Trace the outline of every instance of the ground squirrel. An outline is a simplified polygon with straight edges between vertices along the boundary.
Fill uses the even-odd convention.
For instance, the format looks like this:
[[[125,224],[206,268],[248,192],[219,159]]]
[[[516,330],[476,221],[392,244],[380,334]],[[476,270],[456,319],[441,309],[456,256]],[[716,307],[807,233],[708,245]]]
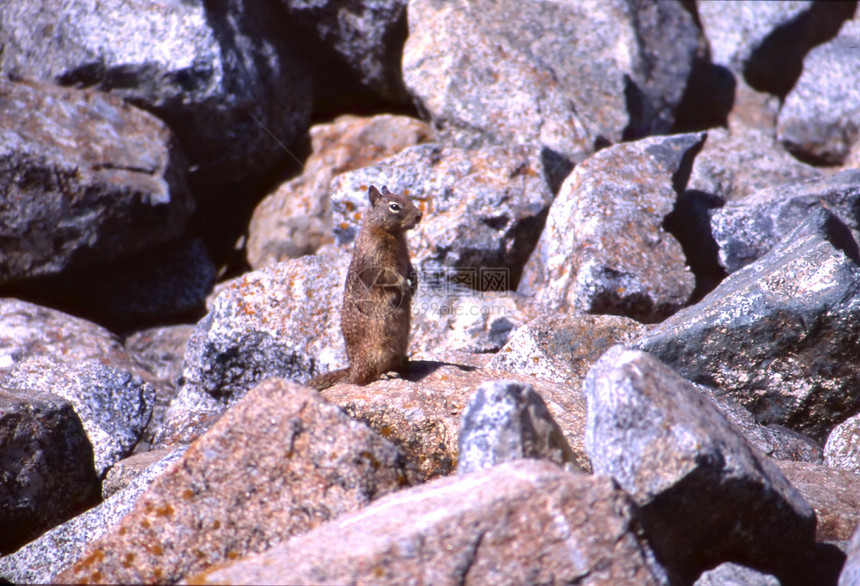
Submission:
[[[339,382],[348,382],[362,385],[370,383],[388,371],[399,371],[405,367],[410,328],[411,300],[417,285],[417,278],[409,257],[405,231],[414,227],[421,219],[422,213],[408,197],[390,192],[384,185],[381,192],[371,185],[368,192],[370,207],[363,218],[346,278],[341,313],[341,328],[345,341],[349,367],[326,373],[311,380],[307,385],[320,391]]]

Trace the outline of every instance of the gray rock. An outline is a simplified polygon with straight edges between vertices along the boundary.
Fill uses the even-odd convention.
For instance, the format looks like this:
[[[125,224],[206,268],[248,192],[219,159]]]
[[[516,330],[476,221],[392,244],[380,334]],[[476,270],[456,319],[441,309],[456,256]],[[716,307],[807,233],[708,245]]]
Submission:
[[[0,554],[9,554],[47,529],[64,521],[97,502],[99,497],[100,483],[93,465],[93,451],[78,417],[69,402],[58,396],[48,393],[0,389],[0,523],[4,528],[0,537]],[[0,565],[0,575],[6,575]]]
[[[634,345],[654,354],[688,380],[717,388],[749,409],[762,424],[777,423],[821,441],[832,427],[860,409],[860,399],[853,390],[860,384],[854,323],[860,318],[860,271],[855,243],[844,224],[823,209],[818,209],[765,256],[732,274],[698,304],[685,308],[652,329]]]
[[[824,207],[839,217],[849,228],[856,239],[860,234],[860,169],[843,171],[833,175],[764,189],[739,201],[732,202],[712,212],[711,225],[714,238],[718,245],[720,262],[728,272],[733,272],[761,257],[806,219],[812,209]]]
[[[628,496],[613,486],[609,478],[568,473],[547,462],[517,461],[468,475],[441,479],[383,498],[360,512],[337,519],[262,553],[218,567],[188,579],[194,584],[346,584],[371,583],[384,585],[407,584],[668,584],[666,575],[638,534],[636,511]]]
[[[432,0],[413,0],[408,7],[409,34],[403,51],[403,75],[407,88],[426,110],[445,140],[466,147],[490,144],[537,143],[559,155],[578,161],[606,143],[670,131],[694,59],[700,52],[700,34],[690,15],[679,2],[521,3],[513,0],[445,3]]]
[[[828,467],[854,472],[860,474],[860,413],[846,420],[832,429],[827,439],[824,450],[824,462]]]
[[[683,581],[693,581],[700,572],[721,562],[731,561],[787,577],[811,555],[815,544],[815,513],[773,463],[750,446],[730,423],[692,385],[647,353],[618,346],[611,349],[593,366],[584,384],[588,403],[585,440],[596,474],[609,474],[641,508],[644,528],[660,562],[676,571]]]
[[[852,539],[848,549],[846,561],[839,579],[838,586],[856,586],[860,585],[860,524],[858,527]]]
[[[68,363],[82,362],[92,360],[104,361],[117,367],[124,367],[144,375],[142,370],[137,370],[118,338],[107,330],[91,322],[48,308],[12,298],[0,298],[0,378],[18,363],[32,356],[48,355]]]
[[[769,188],[774,190],[783,185],[820,177],[822,173],[816,168],[798,161],[784,150],[772,135],[760,128],[742,128],[730,130],[719,128],[709,129],[707,142],[695,159],[686,189],[698,191],[717,196],[727,203],[742,199]]]
[[[93,360],[73,363],[63,362],[48,356],[40,356],[30,358],[17,364],[0,383],[5,388],[26,391],[50,392],[70,401],[81,420],[94,451],[96,473],[102,478],[109,467],[131,452],[151,416],[156,393],[154,386],[127,370]]]
[[[563,315],[545,314],[516,329],[505,346],[493,356],[487,367],[489,369],[538,377],[578,389],[592,364],[612,345],[630,343],[644,332],[644,326],[631,319],[618,316],[602,315]]]
[[[786,97],[779,115],[777,130],[779,139],[785,147],[799,158],[821,164],[842,164],[860,136],[860,90],[856,81],[860,76],[860,57],[857,52],[860,41],[860,17],[844,24],[836,38],[810,51],[803,61],[803,72],[795,85]]]
[[[458,442],[457,474],[467,474],[518,459],[526,458],[547,460],[576,471],[575,457],[561,430],[549,412],[542,398],[530,385],[511,380],[502,380],[482,384],[471,398],[462,415],[462,422]]]
[[[507,271],[507,287],[515,287],[528,256],[538,239],[546,212],[553,198],[552,186],[562,170],[568,171],[563,165],[558,167],[538,147],[531,145],[488,147],[472,150],[427,144],[405,149],[397,155],[369,167],[337,176],[331,183],[335,237],[340,246],[351,244],[358,232],[360,218],[367,205],[367,185],[385,185],[393,192],[408,194],[419,202],[425,218],[409,234],[413,264],[419,272],[451,271],[453,279],[474,290],[496,289],[495,277]]]
[[[406,10],[407,0],[363,0],[347,3],[330,0],[281,0],[292,18],[314,31],[326,47],[332,49],[358,76],[361,82],[391,98],[402,100],[407,97],[400,69],[400,58],[406,33]]]
[[[804,68],[803,58],[811,48],[835,35],[844,21],[854,13],[853,3],[822,3],[809,0],[797,1],[762,2],[750,0],[727,3],[715,0],[699,0],[696,6],[705,34],[709,41],[713,62],[728,66],[743,77],[756,89],[783,96],[790,90]]]
[[[62,569],[78,560],[86,545],[100,537],[131,511],[136,501],[151,483],[184,453],[185,449],[180,447],[140,471],[128,485],[97,506],[54,528],[9,556],[0,558],[0,576],[14,583],[46,584],[52,582]]]
[[[694,586],[781,586],[780,581],[776,577],[771,574],[765,574],[753,569],[738,564],[730,563],[724,563],[711,570],[705,572],[695,581]]]
[[[290,144],[308,125],[311,96],[310,80],[286,39],[293,37],[279,11],[268,3],[246,3],[234,0],[212,3],[195,0],[148,5],[125,0],[81,0],[70,4],[62,0],[43,0],[9,4],[0,16],[0,45],[4,46],[1,68],[10,75],[67,85],[94,87],[116,94],[159,114],[177,134],[202,180],[216,186],[225,179],[238,180],[269,167],[283,156],[282,144]]]
[[[380,115],[367,118],[346,115],[339,117],[330,123],[313,126],[310,130],[312,152],[304,163],[303,174],[280,185],[257,205],[248,228],[247,256],[249,264],[256,269],[292,258],[314,253],[324,244],[332,240],[332,214],[329,189],[332,180],[336,175],[371,165],[408,147],[427,141],[431,133],[429,126],[424,122],[406,116]]]
[[[127,336],[124,341],[124,347],[134,362],[142,369],[146,371],[156,380],[175,386],[182,375],[183,361],[187,344],[196,326],[189,324],[181,325],[157,327],[139,331]]]
[[[171,143],[173,137],[167,127],[152,115],[124,103],[121,99],[98,92],[63,89],[37,83],[16,83],[0,79],[0,226],[4,235],[4,253],[0,259],[0,282],[61,272],[69,267],[102,262],[178,236],[194,206],[185,183],[185,158]],[[0,19],[24,4],[6,9]]]
[[[705,138],[704,132],[664,137],[655,137],[606,148],[578,166],[566,180],[550,209],[545,228],[525,270],[518,290],[555,310],[624,315],[642,321],[659,321],[683,306],[693,291],[695,279],[687,267],[681,246],[663,227],[664,219],[674,208],[678,194],[673,182],[677,172],[688,165]]]

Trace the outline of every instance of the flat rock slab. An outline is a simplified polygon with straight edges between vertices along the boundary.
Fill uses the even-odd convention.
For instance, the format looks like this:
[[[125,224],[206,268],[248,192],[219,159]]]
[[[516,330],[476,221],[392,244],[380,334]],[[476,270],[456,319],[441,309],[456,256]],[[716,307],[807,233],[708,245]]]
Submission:
[[[11,553],[47,529],[61,523],[99,501],[100,483],[93,464],[93,451],[83,427],[70,402],[56,395],[33,391],[17,391],[0,388],[0,491],[0,523],[4,528],[0,537],[0,555]]]
[[[547,409],[560,428],[573,453],[576,466],[583,470],[591,470],[583,445],[583,434],[585,418],[585,399],[577,389],[527,376],[434,362],[412,362],[405,378],[374,382],[364,387],[347,384],[338,384],[321,392],[326,399],[340,406],[349,415],[363,422],[402,449],[428,478],[450,474],[456,469],[462,413],[472,396],[482,384],[500,380],[509,380],[532,387],[546,404]]]
[[[401,452],[362,424],[348,418],[340,409],[322,400],[317,392],[279,379],[271,379],[256,387],[197,442],[139,498],[132,511],[107,533],[88,546],[78,562],[57,576],[59,582],[147,583],[174,582],[221,562],[264,550],[292,535],[304,532],[338,516],[362,508],[372,500],[422,479],[406,461]]]
[[[165,124],[147,112],[126,104],[122,99],[99,92],[0,80],[0,224],[4,237],[4,253],[0,259],[0,283],[58,273],[69,267],[103,262],[179,235],[194,206],[185,182],[186,159],[173,143],[173,136]]]
[[[645,531],[660,561],[686,581],[718,563],[730,561],[791,577],[793,569],[802,568],[815,549],[815,512],[773,463],[751,447],[734,427],[692,385],[647,353],[618,346],[611,349],[592,367],[585,384],[588,407],[585,441],[596,474],[609,474],[641,507]]]
[[[635,508],[627,495],[613,486],[609,478],[567,473],[552,464],[533,461],[518,461],[462,477],[442,479],[380,500],[359,513],[343,517],[263,553],[225,565],[189,579],[189,584],[352,584],[359,583],[388,584],[668,584],[665,573],[639,538]]]
[[[699,303],[682,310],[652,329],[634,345],[650,352],[689,380],[719,389],[749,409],[761,424],[779,423],[822,442],[831,428],[860,409],[860,398],[855,391],[860,381],[856,324],[860,316],[860,269],[850,245],[857,246],[844,224],[822,209],[817,209],[763,258],[730,275]]]
[[[705,139],[704,132],[651,138],[606,148],[579,165],[565,181],[550,209],[545,228],[524,272],[518,292],[534,295],[536,300],[556,310],[621,315],[648,322],[659,321],[683,306],[693,292],[695,277],[688,269],[681,245],[663,227],[664,219],[674,209],[678,193],[672,179],[680,168],[691,164],[692,158]]]
[[[731,202],[711,212],[711,231],[719,249],[719,262],[730,273],[762,257],[805,220],[813,209],[825,207],[847,225],[856,239],[860,234],[860,169],[849,169],[832,175],[779,185],[757,191],[745,198]]]

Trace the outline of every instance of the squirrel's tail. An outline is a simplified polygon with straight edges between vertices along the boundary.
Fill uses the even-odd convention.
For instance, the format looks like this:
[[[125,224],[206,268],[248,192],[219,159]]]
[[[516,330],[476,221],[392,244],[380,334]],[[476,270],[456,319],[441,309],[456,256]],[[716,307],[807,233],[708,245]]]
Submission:
[[[306,385],[318,391],[321,391],[338,383],[348,380],[349,368],[343,368],[325,373],[310,380]]]

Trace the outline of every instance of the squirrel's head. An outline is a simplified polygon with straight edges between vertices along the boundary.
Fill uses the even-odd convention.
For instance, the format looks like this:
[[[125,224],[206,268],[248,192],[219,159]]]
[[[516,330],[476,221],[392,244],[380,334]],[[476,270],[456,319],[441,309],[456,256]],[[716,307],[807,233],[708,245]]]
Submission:
[[[368,193],[371,206],[370,214],[375,222],[379,222],[389,231],[393,232],[412,229],[421,220],[422,214],[415,204],[406,196],[390,192],[386,186],[381,187],[381,191],[374,186],[370,186]]]

